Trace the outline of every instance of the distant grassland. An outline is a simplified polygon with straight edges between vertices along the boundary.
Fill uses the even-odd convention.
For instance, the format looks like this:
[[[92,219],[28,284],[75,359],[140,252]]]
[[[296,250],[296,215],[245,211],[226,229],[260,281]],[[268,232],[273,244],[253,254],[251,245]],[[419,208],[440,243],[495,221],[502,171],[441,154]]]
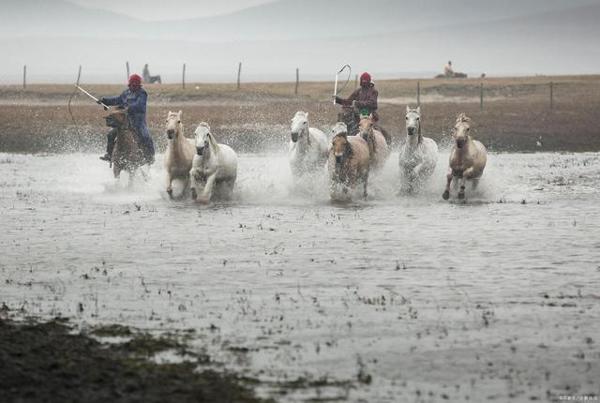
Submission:
[[[475,135],[494,151],[600,151],[600,76],[565,76],[555,77],[537,76],[515,78],[392,80],[375,81],[380,95],[381,123],[395,135],[397,145],[404,137],[404,110],[406,104],[416,105],[417,84],[420,88],[424,133],[439,141],[451,129],[455,115],[464,111],[473,119]],[[169,110],[183,110],[188,135],[199,121],[209,122],[218,138],[241,151],[251,152],[283,149],[289,137],[288,129],[290,119],[297,110],[308,110],[311,125],[327,130],[337,119],[337,109],[331,102],[333,82],[300,82],[298,96],[294,95],[295,83],[242,83],[240,91],[234,84],[187,83],[184,90],[180,84],[146,85],[149,95],[149,125],[160,150],[166,145],[163,134],[164,118]],[[67,102],[73,91],[73,85],[34,85],[24,90],[19,86],[0,86],[0,150],[14,152],[44,152],[101,151],[105,130],[102,109],[80,94],[76,94],[72,103],[73,121],[67,109]],[[118,95],[126,85],[88,85],[81,83],[85,88],[97,96]],[[354,76],[341,95],[346,97],[354,88]],[[553,109],[550,108],[550,82],[553,83]],[[480,110],[480,87],[483,83],[483,110]],[[543,147],[535,145],[541,135]],[[345,84],[342,78],[340,88]]]

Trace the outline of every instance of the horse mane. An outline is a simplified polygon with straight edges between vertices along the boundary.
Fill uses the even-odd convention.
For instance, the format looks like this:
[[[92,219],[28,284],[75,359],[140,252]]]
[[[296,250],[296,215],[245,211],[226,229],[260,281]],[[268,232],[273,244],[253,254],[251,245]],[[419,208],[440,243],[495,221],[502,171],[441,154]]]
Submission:
[[[204,122],[202,122],[197,125],[203,127],[207,129],[207,136],[211,150],[212,152],[216,154],[219,150],[219,148],[218,144],[216,140],[212,134],[211,129],[208,123]]]
[[[463,123],[461,122],[469,123],[471,122],[471,118],[469,118],[464,112],[459,114],[456,120],[457,123]]]

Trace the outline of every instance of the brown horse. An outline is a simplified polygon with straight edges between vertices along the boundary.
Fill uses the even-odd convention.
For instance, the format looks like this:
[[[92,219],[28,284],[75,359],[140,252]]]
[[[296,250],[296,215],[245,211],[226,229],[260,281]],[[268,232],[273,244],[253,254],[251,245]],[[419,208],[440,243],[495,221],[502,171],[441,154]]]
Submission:
[[[369,151],[370,163],[371,168],[378,170],[382,168],[390,154],[390,152],[385,138],[381,132],[374,127],[374,121],[372,116],[362,116],[359,123],[359,136],[363,138],[367,142]]]
[[[130,127],[128,118],[125,110],[116,110],[111,112],[106,117],[106,122],[107,126],[117,129],[117,134],[113,151],[111,158],[114,177],[118,179],[122,171],[127,171],[129,174],[129,183],[131,184],[134,176],[137,170],[146,163],[143,151],[137,141],[133,131],[134,129]]]
[[[334,135],[330,149],[328,163],[328,169],[330,177],[330,194],[332,199],[340,199],[336,189],[341,188],[345,198],[352,197],[348,193],[354,190],[358,183],[362,181],[363,187],[363,196],[367,198],[367,191],[369,171],[370,167],[369,160],[369,151],[368,146],[365,140],[358,136],[348,136],[346,124],[339,122],[334,127],[333,131]]]

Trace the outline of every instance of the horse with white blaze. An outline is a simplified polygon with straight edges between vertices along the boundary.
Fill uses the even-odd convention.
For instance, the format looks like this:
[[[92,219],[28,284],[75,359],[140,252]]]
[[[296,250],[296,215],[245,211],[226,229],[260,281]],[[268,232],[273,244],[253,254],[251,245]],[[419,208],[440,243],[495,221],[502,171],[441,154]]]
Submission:
[[[451,152],[449,162],[449,170],[447,176],[447,183],[446,188],[442,196],[444,200],[448,200],[450,196],[450,186],[452,181],[459,181],[460,185],[460,189],[458,195],[459,199],[465,199],[465,186],[466,180],[471,180],[475,189],[479,180],[483,174],[487,160],[487,151],[485,147],[481,142],[472,139],[470,134],[471,128],[471,120],[465,113],[461,113],[457,118],[452,134],[455,143]]]
[[[214,197],[230,198],[232,194],[237,175],[237,155],[231,147],[223,144],[218,144],[211,132],[210,126],[206,123],[202,121],[195,130],[195,140],[196,154],[193,159],[192,167],[190,171],[192,198],[199,203],[208,203]]]
[[[315,128],[309,127],[308,116],[308,112],[298,111],[291,121],[291,140],[289,146],[289,161],[291,170],[294,176],[298,177],[308,173],[311,173],[323,168],[328,157],[328,137],[320,130]]]
[[[421,110],[420,106],[413,110],[407,105],[405,118],[406,124],[406,140],[400,150],[399,157],[399,161],[401,181],[401,190],[411,192],[432,175],[435,170],[438,157],[438,147],[435,141],[422,135],[421,124]]]

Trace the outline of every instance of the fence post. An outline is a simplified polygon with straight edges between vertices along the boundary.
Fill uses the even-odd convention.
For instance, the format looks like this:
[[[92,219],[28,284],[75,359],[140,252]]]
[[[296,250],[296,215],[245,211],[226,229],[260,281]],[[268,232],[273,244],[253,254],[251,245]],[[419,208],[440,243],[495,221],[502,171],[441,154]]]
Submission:
[[[26,89],[26,79],[27,71],[27,67],[25,64],[23,67],[23,89]]]
[[[237,90],[240,90],[241,80],[242,62],[239,62],[238,68],[237,81]]]
[[[183,66],[182,77],[182,89],[185,89],[185,81],[186,69],[186,65],[184,62]]]
[[[553,97],[553,82],[550,82],[550,108],[552,111],[554,106]]]
[[[420,81],[417,81],[417,105],[419,108],[421,104],[420,97]]]
[[[127,76],[126,80],[128,80],[130,76],[130,68],[129,63],[130,62],[126,61],[126,72]]]
[[[81,74],[82,70],[82,66],[80,65],[79,65],[77,78],[76,83],[77,86],[79,86],[80,82]]]
[[[483,84],[481,81],[480,86],[480,111],[483,111]]]
[[[295,95],[298,95],[299,83],[299,68],[296,68],[296,78],[295,91]]]

